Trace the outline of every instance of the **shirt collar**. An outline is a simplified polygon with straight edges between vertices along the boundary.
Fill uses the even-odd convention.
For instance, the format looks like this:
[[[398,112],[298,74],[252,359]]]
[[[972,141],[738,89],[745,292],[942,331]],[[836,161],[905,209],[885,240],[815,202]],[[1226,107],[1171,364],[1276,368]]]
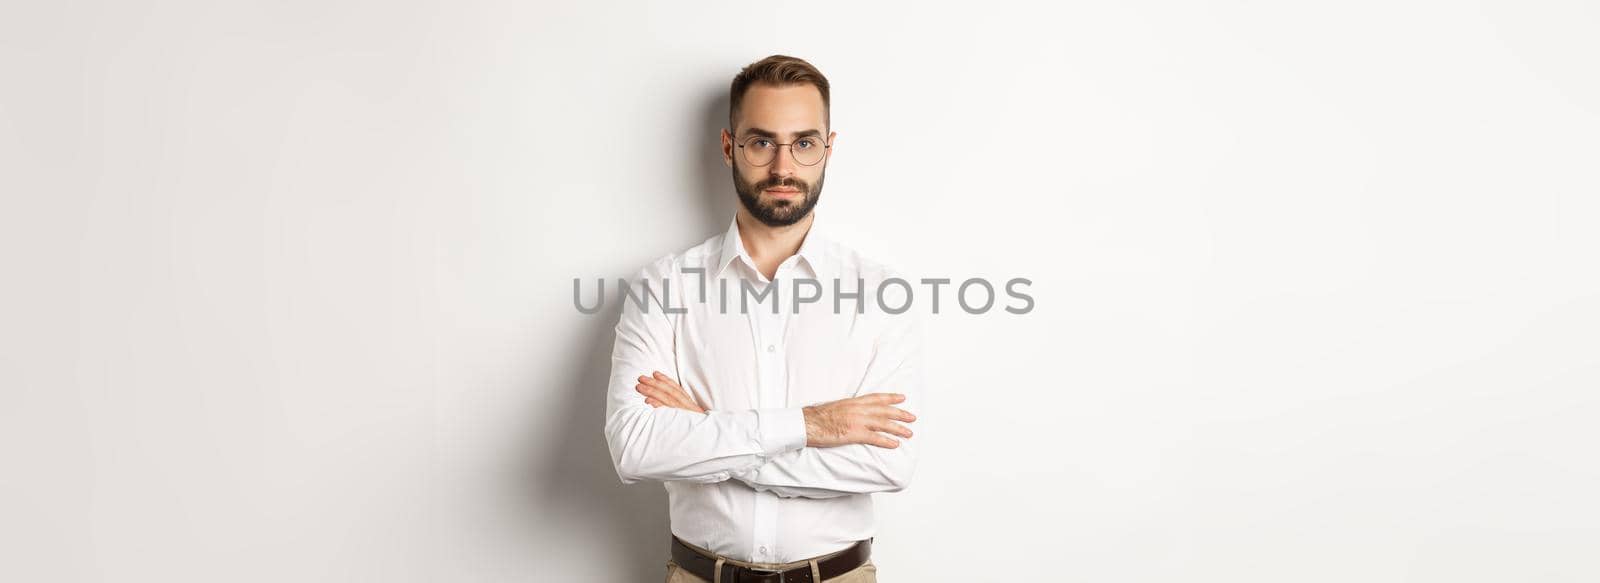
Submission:
[[[809,266],[816,279],[823,280],[833,277],[834,273],[828,263],[826,237],[819,232],[817,214],[813,209],[813,221],[796,254]],[[744,246],[739,232],[736,215],[723,237],[720,255],[712,270],[711,279],[717,279],[730,263],[742,256],[750,266],[756,265]]]

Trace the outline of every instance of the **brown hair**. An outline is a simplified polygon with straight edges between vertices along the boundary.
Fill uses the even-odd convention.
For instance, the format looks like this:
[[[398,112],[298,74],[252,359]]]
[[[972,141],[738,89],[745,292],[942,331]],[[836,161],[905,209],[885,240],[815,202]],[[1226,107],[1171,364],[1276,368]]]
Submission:
[[[785,55],[772,55],[744,67],[733,79],[730,89],[729,132],[736,132],[735,121],[740,110],[743,98],[751,86],[758,83],[779,86],[799,84],[809,84],[815,86],[820,93],[824,109],[825,124],[830,122],[829,106],[830,102],[829,82],[821,72],[805,60]]]

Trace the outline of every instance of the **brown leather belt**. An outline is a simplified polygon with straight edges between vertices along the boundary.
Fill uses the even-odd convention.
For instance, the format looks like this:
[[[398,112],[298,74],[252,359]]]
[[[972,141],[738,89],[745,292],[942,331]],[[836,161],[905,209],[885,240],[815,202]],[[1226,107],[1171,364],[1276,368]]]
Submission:
[[[773,583],[822,583],[814,580],[809,565],[802,565],[786,571],[768,571],[724,562],[720,583],[748,583],[752,582]],[[714,572],[717,558],[689,547],[674,535],[672,539],[671,557],[681,568],[706,581],[718,581]],[[818,562],[818,569],[823,580],[834,578],[859,567],[869,559],[872,538],[859,542],[834,556]]]

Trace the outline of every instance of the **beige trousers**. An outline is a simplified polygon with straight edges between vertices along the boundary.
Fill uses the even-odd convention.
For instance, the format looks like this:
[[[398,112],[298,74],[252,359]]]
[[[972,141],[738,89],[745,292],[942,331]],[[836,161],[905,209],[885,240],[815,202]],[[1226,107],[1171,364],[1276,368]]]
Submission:
[[[876,583],[876,567],[870,559],[857,568],[830,579],[823,580],[827,583]],[[724,563],[767,569],[778,569],[787,570],[810,564],[814,577],[818,574],[816,565],[818,561],[825,560],[839,554],[833,553],[809,559],[787,563],[751,563],[725,558]],[[668,558],[666,583],[724,583],[715,581],[707,581],[681,568],[675,561]],[[703,548],[690,544],[684,543],[696,550],[714,556],[716,555]]]

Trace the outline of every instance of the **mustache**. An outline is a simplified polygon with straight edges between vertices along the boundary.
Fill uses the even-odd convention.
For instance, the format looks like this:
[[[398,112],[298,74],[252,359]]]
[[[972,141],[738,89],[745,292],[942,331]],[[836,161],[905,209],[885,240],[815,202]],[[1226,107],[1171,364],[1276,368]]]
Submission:
[[[768,189],[782,187],[793,188],[809,194],[811,191],[809,184],[799,180],[791,178],[787,179],[776,179],[771,178],[758,182],[754,186],[754,190],[758,192]]]

